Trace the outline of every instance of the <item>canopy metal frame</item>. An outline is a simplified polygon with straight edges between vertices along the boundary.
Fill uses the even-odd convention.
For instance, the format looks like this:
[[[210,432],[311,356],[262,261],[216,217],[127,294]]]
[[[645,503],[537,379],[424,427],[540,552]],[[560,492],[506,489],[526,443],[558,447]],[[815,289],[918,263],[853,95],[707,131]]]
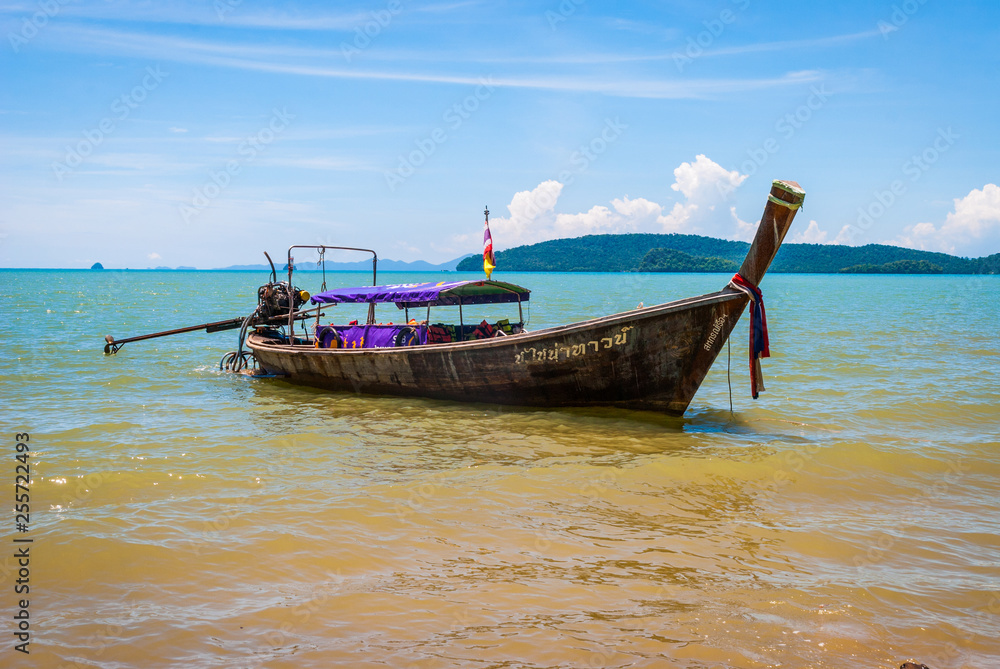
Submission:
[[[374,250],[355,247],[347,247],[324,245],[293,245],[288,248],[287,257],[288,283],[288,300],[289,305],[293,304],[292,285],[292,277],[294,268],[292,253],[294,249],[317,249],[323,251],[320,255],[323,269],[325,276],[325,250],[340,250],[364,252],[372,254],[372,286],[377,285],[377,254]],[[375,304],[370,302],[367,320],[368,326],[375,323]],[[292,309],[290,309],[288,326],[289,330],[289,341],[294,342]]]

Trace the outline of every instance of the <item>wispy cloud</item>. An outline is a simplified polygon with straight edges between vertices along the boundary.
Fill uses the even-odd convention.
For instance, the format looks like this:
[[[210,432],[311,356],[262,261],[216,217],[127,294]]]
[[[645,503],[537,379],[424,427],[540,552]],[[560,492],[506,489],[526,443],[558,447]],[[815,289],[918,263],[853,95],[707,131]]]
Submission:
[[[243,28],[273,31],[352,31],[373,18],[377,6],[365,11],[357,10],[336,12],[324,11],[260,10],[248,2],[227,3],[223,0],[212,3],[136,3],[123,0],[106,0],[102,3],[65,5],[60,1],[58,12],[61,17],[109,22],[201,26],[212,26],[222,28]],[[419,14],[440,14],[483,4],[482,0],[466,0],[422,5],[406,4],[406,11]],[[0,14],[15,15],[32,15],[40,9],[35,3],[0,4]]]
[[[508,56],[478,56],[476,62],[489,63],[577,64],[587,65],[652,62],[671,60],[677,56],[677,49],[669,52],[639,53],[568,53],[545,56],[528,55]],[[713,49],[707,49],[701,52],[699,58],[707,56],[734,56],[757,53],[829,47],[881,36],[881,32],[876,30],[846,34],[797,40],[766,42]],[[388,58],[390,54],[382,53],[376,57]],[[422,57],[427,59],[428,53],[423,51]]]
[[[706,50],[699,57],[712,56],[727,56],[754,53],[826,47],[877,37],[881,37],[882,33],[878,30],[870,30],[861,32],[824,37],[795,40],[767,42]]]
[[[437,3],[430,4],[415,8],[416,11],[429,13],[448,12],[471,7],[480,6],[484,4],[483,0],[464,0],[464,1]]]
[[[676,39],[680,34],[680,30],[676,28],[667,28],[655,23],[644,21],[638,21],[621,18],[610,18],[605,21],[606,25],[612,29],[657,37],[665,39]]]
[[[327,157],[308,157],[286,158],[275,157],[261,159],[259,164],[288,168],[330,171],[375,171],[377,167],[347,158]]]
[[[188,5],[181,3],[146,3],[140,4],[117,1],[95,4],[59,5],[60,17],[130,23],[207,26],[298,31],[348,31],[371,18],[371,12],[315,13],[298,14],[287,11],[255,11],[250,4],[235,6],[221,5],[225,11],[221,12],[212,4]],[[30,4],[0,5],[0,14],[18,15],[25,14],[30,15],[38,11],[38,7]]]
[[[61,43],[64,48],[82,47],[89,51],[108,51],[164,61],[184,62],[278,74],[291,74],[303,76],[361,80],[410,82],[477,86],[484,82],[484,76],[446,72],[425,72],[326,65],[330,52],[326,50],[292,49],[204,41],[151,34],[89,29],[76,26],[63,29],[71,39]],[[592,73],[569,75],[564,73],[518,74],[488,77],[492,86],[603,94],[617,97],[674,99],[711,97],[717,95],[819,81],[824,77],[820,71],[802,71],[761,78],[727,79],[671,79],[630,76],[624,73],[596,75]],[[296,56],[282,63],[277,56]]]
[[[340,61],[344,58],[341,49],[229,42],[212,42],[151,33],[120,31],[92,28],[80,25],[70,25],[63,29],[69,39],[77,38],[87,49],[108,51],[110,47],[128,48],[145,55],[172,49],[250,59],[273,59],[279,57],[312,61]],[[367,61],[448,63],[550,65],[607,65],[667,61],[676,58],[676,51],[644,53],[600,53],[588,52],[543,54],[521,53],[493,53],[479,49],[472,53],[456,54],[454,50],[412,49],[371,49],[364,54]],[[753,53],[828,47],[881,36],[878,30],[797,40],[768,42],[705,50],[699,57],[735,56]]]

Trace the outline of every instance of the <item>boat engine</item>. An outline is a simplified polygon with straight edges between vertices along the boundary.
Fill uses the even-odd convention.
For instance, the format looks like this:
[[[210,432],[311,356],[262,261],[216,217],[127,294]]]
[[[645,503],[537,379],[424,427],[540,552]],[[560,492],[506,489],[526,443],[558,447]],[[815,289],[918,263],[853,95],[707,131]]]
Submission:
[[[258,288],[259,317],[270,318],[280,316],[287,316],[291,310],[296,310],[309,299],[310,293],[290,285],[287,281],[276,282],[270,282]],[[291,305],[288,303],[291,296]]]

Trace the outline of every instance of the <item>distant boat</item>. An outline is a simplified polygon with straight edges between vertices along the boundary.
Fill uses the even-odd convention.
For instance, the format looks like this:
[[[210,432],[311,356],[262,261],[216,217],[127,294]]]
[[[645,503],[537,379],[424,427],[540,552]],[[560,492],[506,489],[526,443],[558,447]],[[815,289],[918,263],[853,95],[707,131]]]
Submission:
[[[245,340],[261,370],[289,382],[354,393],[429,397],[453,401],[545,407],[608,406],[683,414],[749,302],[749,295],[729,285],[714,293],[528,333],[521,318],[516,322],[465,324],[461,316],[461,305],[503,303],[521,305],[530,299],[530,290],[513,284],[488,280],[336,289],[308,297],[314,305],[349,302],[370,304],[367,324],[318,325],[301,337],[292,335],[293,317],[300,321],[304,312],[296,310],[307,297],[292,289],[292,252],[289,248],[288,281],[261,287],[260,307],[250,319],[274,321],[291,310],[287,326],[259,325]],[[754,241],[738,273],[744,283],[757,287],[774,258],[806,194],[796,182],[774,180]],[[391,303],[405,310],[404,325],[379,325],[374,323],[374,304]],[[431,308],[458,304],[460,313],[459,324],[431,323]],[[427,310],[426,322],[418,323],[408,317],[411,309]],[[378,256],[373,255],[373,284]]]

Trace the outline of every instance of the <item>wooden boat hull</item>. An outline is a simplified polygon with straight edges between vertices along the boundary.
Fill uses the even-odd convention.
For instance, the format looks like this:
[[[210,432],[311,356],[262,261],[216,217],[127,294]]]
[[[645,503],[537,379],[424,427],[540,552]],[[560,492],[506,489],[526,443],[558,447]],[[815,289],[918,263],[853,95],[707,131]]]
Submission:
[[[609,406],[683,414],[749,301],[744,294],[728,289],[718,293],[540,331],[486,340],[401,348],[367,349],[321,349],[293,346],[252,333],[247,341],[262,369],[301,384],[354,393],[417,396],[460,401],[533,406]]]

